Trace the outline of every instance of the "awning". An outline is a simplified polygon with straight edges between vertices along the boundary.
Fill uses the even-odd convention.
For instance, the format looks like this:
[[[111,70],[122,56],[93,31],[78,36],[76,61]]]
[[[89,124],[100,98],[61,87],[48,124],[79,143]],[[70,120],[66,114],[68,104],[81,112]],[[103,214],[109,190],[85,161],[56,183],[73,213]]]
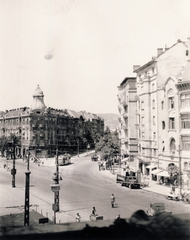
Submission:
[[[123,158],[121,161],[122,163],[128,161],[129,161],[129,157],[127,158]]]
[[[157,168],[157,165],[150,165],[146,166],[146,168],[150,169]]]
[[[156,169],[152,171],[151,174],[157,175],[157,174],[163,170],[160,169]]]
[[[169,177],[169,175],[167,171],[163,171],[161,172],[160,172],[157,174],[158,176]]]

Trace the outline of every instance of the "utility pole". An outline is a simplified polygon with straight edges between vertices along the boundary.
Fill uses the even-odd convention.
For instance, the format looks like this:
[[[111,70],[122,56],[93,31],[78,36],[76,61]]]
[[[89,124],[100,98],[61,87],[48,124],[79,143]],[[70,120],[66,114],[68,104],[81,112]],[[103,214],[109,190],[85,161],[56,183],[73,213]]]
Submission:
[[[12,188],[13,188],[17,187],[15,185],[15,177],[16,173],[15,164],[15,136],[13,139],[13,168],[11,169],[12,179]]]
[[[54,193],[54,203],[52,205],[52,209],[54,212],[54,224],[56,224],[56,212],[59,212],[59,192],[60,188],[59,181],[59,170],[58,153],[58,126],[57,128],[57,136],[56,153],[56,172],[54,174],[53,179],[54,183],[51,185],[51,189]],[[58,117],[57,119],[57,126],[58,124]]]
[[[30,153],[28,150],[28,156],[27,167],[27,171],[25,172],[26,176],[25,185],[25,206],[24,221],[24,226],[29,226],[29,206],[30,208],[29,201],[30,183],[30,173],[31,173],[29,169],[29,163]]]
[[[181,149],[179,144],[179,181],[178,179],[179,183],[179,189],[180,199],[182,195],[182,191],[181,193],[182,189],[182,183],[181,179],[182,181],[181,176]]]
[[[54,224],[56,224],[56,212],[60,211],[59,210],[59,192],[60,188],[59,181],[59,171],[58,156],[58,148],[56,151],[56,174],[55,172],[53,178],[54,182],[51,186],[51,189],[54,193],[54,204],[52,204],[52,209],[54,212]]]
[[[79,138],[77,142],[77,146],[78,158],[79,156]]]

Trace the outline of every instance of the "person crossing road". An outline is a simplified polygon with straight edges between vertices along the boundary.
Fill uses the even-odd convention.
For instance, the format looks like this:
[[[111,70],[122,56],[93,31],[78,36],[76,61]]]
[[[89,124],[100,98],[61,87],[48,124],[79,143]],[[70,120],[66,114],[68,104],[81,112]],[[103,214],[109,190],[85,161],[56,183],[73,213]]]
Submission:
[[[111,200],[111,207],[114,208],[115,204],[115,197],[113,193],[111,196],[110,202]]]

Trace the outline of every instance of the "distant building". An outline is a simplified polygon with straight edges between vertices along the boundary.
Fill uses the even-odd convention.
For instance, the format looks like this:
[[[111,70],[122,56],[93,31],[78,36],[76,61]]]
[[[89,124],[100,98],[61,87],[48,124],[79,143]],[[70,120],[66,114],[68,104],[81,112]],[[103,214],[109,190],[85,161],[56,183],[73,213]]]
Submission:
[[[121,83],[119,87],[118,85],[118,100],[119,120],[120,124],[119,125],[119,136],[121,143],[121,153],[122,155],[126,155],[137,156],[138,152],[137,143],[137,134],[136,117],[136,113],[137,101],[136,94],[137,96],[136,82],[136,78],[134,77],[126,77]]]
[[[89,113],[83,114],[80,112],[76,112],[72,110],[64,109],[55,109],[50,107],[46,107],[44,100],[44,95],[42,91],[38,85],[34,92],[33,97],[33,101],[31,107],[25,107],[11,110],[7,110],[4,112],[0,111],[0,137],[4,136],[6,137],[10,136],[11,133],[16,135],[20,139],[21,143],[20,147],[16,149],[18,155],[24,155],[28,148],[33,154],[37,156],[46,157],[50,155],[54,155],[57,148],[61,151],[72,151],[77,149],[77,145],[79,141],[83,144],[82,149],[87,147],[83,145],[91,144],[94,144],[86,142],[85,144],[83,140],[87,131],[95,131],[103,135],[104,129],[104,122],[101,118],[94,114]]]

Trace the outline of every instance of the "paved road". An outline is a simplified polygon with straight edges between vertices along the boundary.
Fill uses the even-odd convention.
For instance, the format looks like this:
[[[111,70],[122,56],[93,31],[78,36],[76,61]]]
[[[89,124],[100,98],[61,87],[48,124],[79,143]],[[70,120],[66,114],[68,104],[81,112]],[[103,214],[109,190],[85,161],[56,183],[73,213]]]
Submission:
[[[182,202],[167,201],[164,196],[154,193],[146,191],[142,189],[138,190],[121,187],[120,184],[116,184],[115,177],[107,170],[99,172],[97,162],[92,162],[89,157],[81,157],[72,159],[72,164],[66,166],[62,166],[59,168],[63,179],[60,183],[61,187],[60,194],[60,212],[56,214],[57,222],[70,222],[75,221],[75,216],[78,211],[82,217],[82,221],[88,221],[92,207],[95,206],[99,215],[102,215],[106,219],[112,220],[119,214],[124,218],[128,218],[137,210],[142,209],[146,210],[151,202],[164,202],[167,209],[174,214],[185,213],[190,213],[190,207]],[[50,189],[50,185],[52,182],[52,177],[55,170],[55,166],[50,166],[38,167],[36,163],[31,163],[30,166],[31,173],[30,178],[30,202],[33,206],[30,208],[38,211],[52,219],[53,215],[52,204],[54,200],[54,196]],[[16,188],[12,188],[12,177],[9,170],[5,170],[1,165],[0,172],[0,189],[1,193],[0,202],[0,215],[10,212],[23,211],[22,207],[20,208],[10,208],[8,207],[20,206],[24,204],[25,182],[25,176],[26,164],[21,160],[16,160],[17,175],[16,176]],[[116,197],[116,208],[111,208],[110,197],[113,192]],[[34,206],[38,204],[38,208]]]

